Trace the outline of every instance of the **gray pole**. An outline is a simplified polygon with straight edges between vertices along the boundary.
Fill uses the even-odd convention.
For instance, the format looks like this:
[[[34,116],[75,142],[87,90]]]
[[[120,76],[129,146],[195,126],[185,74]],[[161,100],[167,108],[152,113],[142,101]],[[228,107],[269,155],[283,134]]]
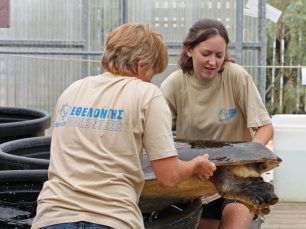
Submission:
[[[265,103],[265,99],[266,79],[266,67],[265,69],[266,63],[266,0],[261,0],[259,1],[258,2],[258,20],[259,18],[258,25],[258,40],[261,45],[261,46],[258,57],[258,65],[260,66],[258,70],[258,78],[259,76],[258,83],[258,89],[261,96],[263,102]]]
[[[90,46],[90,26],[89,3],[87,0],[83,0],[82,3],[82,21],[83,39],[83,45],[84,43],[83,49],[85,52],[89,50]],[[83,68],[82,72],[83,76],[86,76],[90,74],[90,63],[88,62],[89,58],[88,56],[83,56],[83,58],[85,61],[83,64]]]
[[[119,25],[126,23],[127,23],[127,9],[128,5],[127,0],[119,0],[119,10],[120,12]]]
[[[243,1],[239,0],[236,0],[236,30],[235,49],[235,62],[238,64],[242,65],[242,61],[243,45]]]

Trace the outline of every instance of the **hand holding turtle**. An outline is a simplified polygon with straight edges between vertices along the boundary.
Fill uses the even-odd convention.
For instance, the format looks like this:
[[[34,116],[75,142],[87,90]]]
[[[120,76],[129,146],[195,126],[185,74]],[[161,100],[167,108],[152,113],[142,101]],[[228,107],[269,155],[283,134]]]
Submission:
[[[216,169],[216,165],[208,160],[209,156],[208,154],[204,154],[203,156],[199,156],[194,159],[195,161],[196,159],[196,164],[194,172],[201,181],[204,181],[209,179],[213,174],[213,173]]]

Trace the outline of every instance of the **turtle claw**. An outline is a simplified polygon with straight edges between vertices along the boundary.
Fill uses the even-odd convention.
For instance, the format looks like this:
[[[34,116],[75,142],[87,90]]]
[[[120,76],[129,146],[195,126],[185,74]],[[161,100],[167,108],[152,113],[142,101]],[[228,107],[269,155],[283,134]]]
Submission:
[[[242,203],[247,207],[248,207],[251,212],[255,215],[259,216],[260,215],[266,215],[270,213],[270,206],[268,205],[262,204],[264,205],[260,205],[254,206],[256,205],[250,205],[247,203]]]

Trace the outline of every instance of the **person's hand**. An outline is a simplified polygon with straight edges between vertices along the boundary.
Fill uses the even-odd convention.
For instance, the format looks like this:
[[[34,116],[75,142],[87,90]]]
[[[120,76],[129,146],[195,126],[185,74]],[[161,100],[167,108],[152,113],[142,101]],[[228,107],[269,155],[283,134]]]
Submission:
[[[213,175],[213,173],[216,169],[216,165],[208,160],[209,156],[208,154],[204,154],[206,155],[196,157],[194,160],[196,160],[196,164],[194,173],[195,173],[200,180],[204,181],[209,179],[209,177]]]

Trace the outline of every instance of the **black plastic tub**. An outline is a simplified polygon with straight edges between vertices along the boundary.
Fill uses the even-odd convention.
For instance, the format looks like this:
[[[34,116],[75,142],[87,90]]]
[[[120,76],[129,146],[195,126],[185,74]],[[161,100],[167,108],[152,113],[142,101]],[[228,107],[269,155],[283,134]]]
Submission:
[[[36,203],[38,195],[43,186],[43,182],[47,179],[47,170],[9,170],[5,171],[0,171],[0,229],[17,229],[30,228],[32,223],[33,217],[35,216],[36,212],[37,203]]]
[[[0,229],[6,228],[8,229],[15,228],[26,229],[30,228],[34,217],[36,213],[37,202],[37,198],[42,188],[43,184],[47,179],[47,170],[8,170],[4,171],[0,171]],[[202,209],[201,205],[201,201],[199,199],[189,202],[172,205],[158,212],[144,215],[145,229],[162,229],[166,228],[187,229],[195,228],[199,221]]]
[[[7,142],[0,144],[0,170],[22,170],[43,169],[48,169],[50,155],[50,151],[51,137],[45,136],[40,137],[36,137],[20,139]]]
[[[29,108],[13,107],[0,107],[0,143],[11,141],[17,139],[32,137],[41,136],[45,136],[45,130],[49,128],[51,121],[51,117],[48,112],[41,110]]]

